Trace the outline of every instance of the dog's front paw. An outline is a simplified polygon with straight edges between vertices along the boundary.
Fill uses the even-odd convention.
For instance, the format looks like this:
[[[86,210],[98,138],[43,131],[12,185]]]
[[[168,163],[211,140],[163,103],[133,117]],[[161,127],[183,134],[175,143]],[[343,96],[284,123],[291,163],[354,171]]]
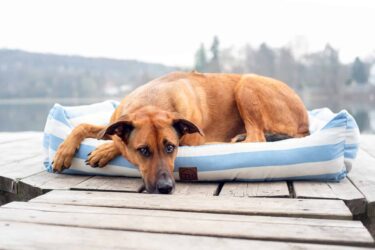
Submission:
[[[54,172],[56,172],[61,173],[64,169],[68,169],[71,165],[72,160],[77,149],[75,146],[65,142],[63,142],[59,147],[55,155],[52,163],[53,171]]]
[[[119,152],[113,143],[107,143],[98,147],[88,155],[88,159],[86,161],[86,165],[88,165],[94,168],[98,168],[97,167],[101,168],[105,166],[110,161],[118,155],[119,155]]]

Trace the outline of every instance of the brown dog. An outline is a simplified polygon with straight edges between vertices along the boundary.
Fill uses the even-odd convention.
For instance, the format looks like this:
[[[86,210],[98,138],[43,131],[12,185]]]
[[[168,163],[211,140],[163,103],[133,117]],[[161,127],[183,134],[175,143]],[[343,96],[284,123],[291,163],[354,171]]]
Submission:
[[[70,167],[72,159],[82,140],[86,138],[109,139],[113,141],[102,145],[89,154],[87,163],[93,167],[103,167],[116,156],[121,155],[138,167],[143,178],[147,191],[151,193],[171,193],[174,188],[173,170],[178,145],[199,145],[211,142],[264,142],[268,139],[283,139],[293,137],[302,137],[308,135],[308,117],[307,112],[302,102],[295,92],[282,82],[269,78],[256,75],[214,74],[193,73],[172,73],[152,81],[138,88],[124,98],[122,102],[112,115],[111,124],[106,127],[84,124],[78,125],[60,146],[54,158],[53,169],[58,172]]]

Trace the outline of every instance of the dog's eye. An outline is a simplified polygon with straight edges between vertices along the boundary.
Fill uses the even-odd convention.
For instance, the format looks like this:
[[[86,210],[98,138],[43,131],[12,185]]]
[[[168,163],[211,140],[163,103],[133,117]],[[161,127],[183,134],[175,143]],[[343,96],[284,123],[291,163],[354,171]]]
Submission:
[[[151,153],[148,147],[142,147],[138,149],[138,150],[141,155],[145,157],[149,157],[151,154]]]
[[[165,149],[166,153],[170,153],[169,154],[173,152],[175,148],[175,146],[170,144],[166,146]]]

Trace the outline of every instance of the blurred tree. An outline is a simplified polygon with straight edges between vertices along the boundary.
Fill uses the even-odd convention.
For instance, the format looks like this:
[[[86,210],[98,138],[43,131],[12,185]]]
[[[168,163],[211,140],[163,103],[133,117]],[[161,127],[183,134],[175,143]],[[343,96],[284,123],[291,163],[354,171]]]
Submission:
[[[205,72],[205,71],[207,67],[207,59],[206,52],[203,42],[200,47],[197,51],[195,57],[195,70],[199,71],[200,72]]]
[[[255,72],[255,57],[256,51],[248,44],[246,44],[243,49],[244,59],[244,71],[249,73],[251,72]]]
[[[209,71],[214,72],[219,72],[221,71],[219,53],[220,53],[219,49],[220,41],[219,43],[219,38],[216,36],[214,36],[212,44],[210,49],[212,56],[209,65]]]
[[[344,77],[341,73],[341,65],[339,60],[338,51],[333,48],[328,44],[327,44],[323,51],[321,51],[306,55],[304,59],[304,63],[306,67],[303,77],[305,81],[309,87],[317,89],[317,88],[324,89],[328,93],[335,94],[339,94],[345,81]]]
[[[219,58],[219,40],[217,36],[215,36],[212,43],[210,50],[212,54],[212,59],[211,59],[212,61],[220,59]]]
[[[275,55],[274,51],[270,48],[268,46],[266,43],[262,43],[259,48],[256,54],[255,55],[255,60],[254,71],[255,73],[271,77],[275,77]]]
[[[368,74],[367,72],[366,65],[361,61],[359,57],[356,57],[354,62],[353,62],[351,75],[352,79],[353,80],[359,84],[363,84],[367,82],[368,78]]]
[[[282,48],[278,50],[275,66],[275,75],[278,79],[283,81],[293,87],[297,87],[298,82],[296,81],[297,67],[292,51],[288,48]]]

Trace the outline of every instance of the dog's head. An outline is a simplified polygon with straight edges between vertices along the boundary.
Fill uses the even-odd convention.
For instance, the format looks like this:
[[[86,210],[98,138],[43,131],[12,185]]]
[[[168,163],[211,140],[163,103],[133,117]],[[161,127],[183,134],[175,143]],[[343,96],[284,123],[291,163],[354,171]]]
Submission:
[[[159,193],[168,194],[173,192],[175,184],[173,173],[175,160],[180,139],[186,134],[197,133],[204,134],[196,125],[174,113],[164,111],[154,107],[146,107],[133,113],[123,116],[117,121],[109,125],[106,129],[102,131],[99,137],[108,138],[111,136],[116,145],[120,150],[123,157],[124,157],[138,167],[142,176],[146,189],[150,193]]]

